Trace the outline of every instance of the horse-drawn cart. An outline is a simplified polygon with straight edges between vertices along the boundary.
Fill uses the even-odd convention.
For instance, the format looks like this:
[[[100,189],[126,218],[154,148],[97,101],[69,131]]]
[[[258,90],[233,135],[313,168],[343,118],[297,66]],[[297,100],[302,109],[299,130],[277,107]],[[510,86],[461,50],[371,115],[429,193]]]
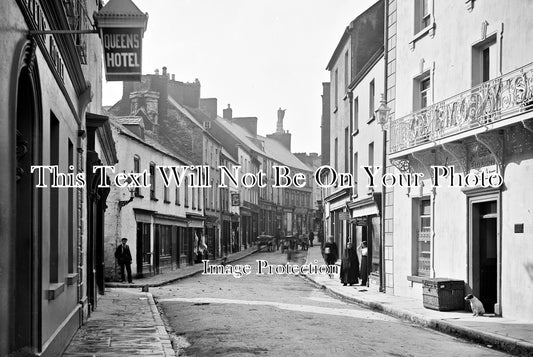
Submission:
[[[259,249],[260,248],[263,246],[266,246],[268,251],[272,251],[275,244],[275,239],[273,236],[267,235],[260,235],[257,237],[255,242]]]

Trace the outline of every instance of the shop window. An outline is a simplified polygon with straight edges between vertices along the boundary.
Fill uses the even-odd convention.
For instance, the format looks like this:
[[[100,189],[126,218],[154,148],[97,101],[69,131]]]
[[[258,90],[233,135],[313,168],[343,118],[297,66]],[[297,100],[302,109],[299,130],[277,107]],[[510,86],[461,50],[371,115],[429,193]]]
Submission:
[[[431,204],[429,198],[423,198],[421,199],[414,199],[413,206],[415,213],[416,232],[414,246],[414,259],[413,275],[421,277],[430,277],[431,253]]]
[[[160,256],[171,256],[172,231],[171,228],[173,227],[166,225],[162,225],[159,227],[160,237]]]
[[[141,238],[142,246],[141,250],[142,254],[142,258],[141,259],[143,264],[147,264],[147,265],[151,264],[151,238],[150,240],[151,232],[150,234],[151,229],[151,225],[146,223],[141,223],[142,227],[141,228]]]

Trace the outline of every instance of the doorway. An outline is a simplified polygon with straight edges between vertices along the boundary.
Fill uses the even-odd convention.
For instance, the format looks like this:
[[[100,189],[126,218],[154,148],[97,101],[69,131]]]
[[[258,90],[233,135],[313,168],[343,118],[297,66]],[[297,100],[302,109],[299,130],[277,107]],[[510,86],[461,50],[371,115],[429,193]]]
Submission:
[[[13,265],[13,306],[11,310],[12,332],[10,351],[16,351],[24,348],[32,350],[39,345],[39,327],[41,295],[39,293],[41,289],[41,242],[39,208],[41,201],[40,193],[34,188],[35,184],[31,174],[31,165],[39,165],[41,161],[40,152],[40,136],[38,94],[34,79],[25,66],[21,71],[18,78],[16,126],[16,230]],[[37,77],[35,68],[33,75]]]
[[[471,199],[470,221],[471,225],[470,254],[470,260],[469,264],[470,268],[470,284],[472,289],[472,293],[482,302],[487,313],[499,313],[497,306],[499,305],[499,281],[498,260],[499,254],[498,250],[499,234],[499,224],[498,199],[483,201]]]

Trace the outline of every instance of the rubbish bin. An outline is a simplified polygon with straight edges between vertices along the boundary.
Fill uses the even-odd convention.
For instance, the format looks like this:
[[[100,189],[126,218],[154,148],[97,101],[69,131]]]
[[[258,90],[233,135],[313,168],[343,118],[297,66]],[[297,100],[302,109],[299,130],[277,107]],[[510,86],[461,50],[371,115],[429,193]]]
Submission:
[[[447,278],[434,278],[432,279],[425,279],[423,282],[423,306],[426,308],[441,311],[464,310],[464,281],[460,280],[455,280]]]

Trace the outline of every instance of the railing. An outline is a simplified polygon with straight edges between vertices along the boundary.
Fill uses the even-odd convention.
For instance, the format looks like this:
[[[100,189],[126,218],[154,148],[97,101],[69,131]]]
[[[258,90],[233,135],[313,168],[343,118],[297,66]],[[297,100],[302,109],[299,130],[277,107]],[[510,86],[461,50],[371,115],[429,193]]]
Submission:
[[[523,67],[492,80],[485,82],[462,93],[403,117],[391,121],[390,126],[391,154],[407,149],[429,142],[502,120],[518,114],[533,110],[533,62]]]

